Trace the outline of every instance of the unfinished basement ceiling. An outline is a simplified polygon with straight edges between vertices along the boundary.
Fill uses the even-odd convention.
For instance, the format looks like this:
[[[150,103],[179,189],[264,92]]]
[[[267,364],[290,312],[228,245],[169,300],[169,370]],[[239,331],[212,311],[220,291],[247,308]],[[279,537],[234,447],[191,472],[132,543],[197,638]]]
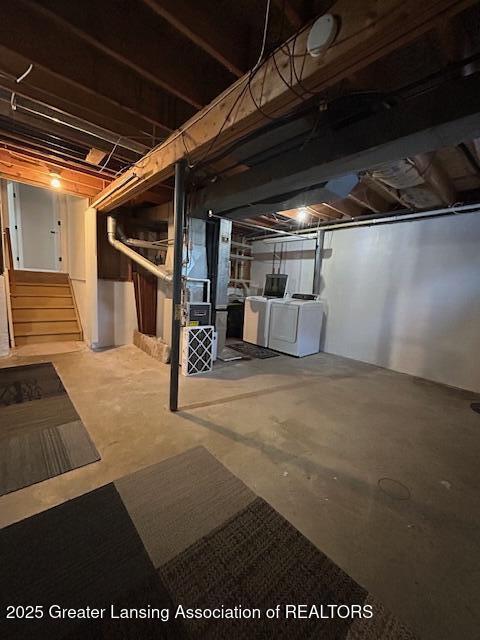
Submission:
[[[54,166],[58,171],[67,166],[77,171],[95,174],[108,182],[157,144],[230,85],[254,64],[262,38],[264,11],[252,0],[230,1],[204,0],[201,5],[185,1],[155,0],[85,0],[80,3],[71,3],[60,0],[14,0],[2,3],[2,20],[0,26],[0,148],[5,149],[0,165],[7,177],[29,181],[28,170],[14,165],[13,158],[28,156],[46,176]],[[272,2],[265,49],[270,50],[288,37],[315,13],[314,3],[290,0],[288,3]],[[146,202],[159,203],[169,199],[170,191],[161,187],[143,197]],[[38,184],[35,175],[31,182]]]
[[[185,0],[85,0],[81,3],[67,3],[62,0],[19,0],[3,3],[0,32],[0,171],[3,177],[48,187],[50,174],[71,171],[69,186],[77,176],[78,186],[68,192],[92,197],[131,166],[254,65],[261,50],[266,5],[249,0],[205,0],[201,5]],[[469,139],[460,147],[443,148],[424,158],[397,158],[417,172],[415,184],[405,187],[385,178],[380,169],[366,167],[358,184],[346,198],[310,203],[304,211],[298,208],[254,214],[250,221],[269,227],[287,229],[327,221],[406,209],[418,209],[471,201],[480,187],[479,141]],[[474,26],[479,20],[478,3],[449,20],[443,22],[407,46],[388,55],[318,95],[306,95],[300,109],[313,114],[313,127],[318,113],[340,104],[340,117],[348,119],[357,108],[356,97],[372,93],[388,101],[400,91],[420,91],[452,73],[467,76],[478,71],[478,41]],[[264,53],[269,53],[311,20],[334,5],[329,1],[275,0],[271,1]],[[205,164],[194,180],[199,188],[213,178],[221,180],[253,166],[228,153]],[[172,198],[172,182],[168,180],[131,199],[130,205],[162,204]],[[184,149],[188,157],[188,137]]]

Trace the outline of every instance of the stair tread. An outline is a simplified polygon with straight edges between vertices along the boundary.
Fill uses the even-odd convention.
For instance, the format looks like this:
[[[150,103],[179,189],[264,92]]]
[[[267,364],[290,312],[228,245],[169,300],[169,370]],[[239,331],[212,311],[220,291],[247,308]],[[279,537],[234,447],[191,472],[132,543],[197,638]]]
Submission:
[[[61,283],[39,282],[24,282],[16,281],[14,286],[18,286],[41,287],[67,287],[69,286],[68,282]]]
[[[76,311],[75,301],[70,280],[50,282],[40,276],[31,276],[27,274],[24,281],[17,281],[10,292],[13,324],[13,333],[18,344],[29,344],[39,342],[69,340],[82,340],[82,331]],[[36,278],[38,281],[29,281]]]
[[[57,318],[53,319],[49,318],[37,318],[25,320],[13,320],[13,324],[35,323],[42,322],[40,323],[49,322],[76,322],[76,317],[64,317],[62,318]]]
[[[69,294],[50,294],[50,293],[46,295],[33,294],[19,293],[13,293],[12,292],[11,297],[33,297],[54,298],[70,298],[72,297],[71,293]]]
[[[77,332],[71,332],[73,333],[59,334],[54,334],[35,336],[16,336],[15,341],[18,346],[26,344],[36,344],[48,342],[78,341],[82,341],[81,333]]]
[[[12,305],[12,310],[44,310],[67,309],[72,309],[76,308],[72,305],[63,305],[46,307],[41,305],[33,306],[22,306],[18,307],[14,305]]]
[[[74,330],[71,328],[69,329],[58,329],[47,332],[43,332],[33,331],[29,332],[25,331],[18,332],[14,332],[15,337],[38,336],[51,335],[74,334],[76,333],[80,334],[80,330]]]

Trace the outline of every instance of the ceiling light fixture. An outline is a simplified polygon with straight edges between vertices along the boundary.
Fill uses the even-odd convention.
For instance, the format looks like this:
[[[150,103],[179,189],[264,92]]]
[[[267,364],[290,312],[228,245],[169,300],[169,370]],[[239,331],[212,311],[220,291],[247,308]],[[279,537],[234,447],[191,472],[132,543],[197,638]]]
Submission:
[[[298,222],[306,222],[308,218],[308,212],[306,208],[307,207],[301,207],[297,210],[297,214],[296,218]]]
[[[53,188],[58,189],[61,187],[61,183],[59,174],[55,173],[50,173],[50,184]]]

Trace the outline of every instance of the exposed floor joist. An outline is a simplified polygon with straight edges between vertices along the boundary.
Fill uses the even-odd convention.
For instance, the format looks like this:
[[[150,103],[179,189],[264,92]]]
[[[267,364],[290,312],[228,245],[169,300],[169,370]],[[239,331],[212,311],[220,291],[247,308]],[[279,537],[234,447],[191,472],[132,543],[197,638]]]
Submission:
[[[205,6],[185,0],[142,0],[150,9],[170,24],[179,32],[203,50],[237,77],[241,77],[247,68],[247,59],[244,52],[246,39],[240,25],[232,23],[226,15],[224,19],[219,11],[215,12],[215,20],[211,19],[211,12]],[[214,5],[210,8],[214,12]]]
[[[18,0],[14,3],[7,3],[2,6],[2,20],[0,24],[0,44],[9,50],[22,56],[35,66],[30,74],[32,81],[38,68],[48,71],[58,78],[95,95],[99,95],[128,112],[140,117],[165,130],[172,130],[191,116],[194,110],[191,106],[143,79],[139,75],[105,54],[93,48],[76,34],[71,33],[68,39],[68,48],[64,49],[61,44],[65,38],[65,32],[61,25],[34,8],[25,0]],[[41,36],[41,46],[38,46],[38,40]]]
[[[9,91],[58,109],[116,133],[125,137],[132,137],[148,144],[154,139],[154,132],[158,137],[163,138],[172,131],[167,128],[156,128],[152,123],[141,117],[126,111],[106,98],[87,91],[40,68],[36,67],[35,72],[18,84],[15,79],[22,75],[30,64],[28,59],[8,50],[0,44],[0,86]]]
[[[190,43],[171,30],[169,26],[154,16],[142,2],[131,4],[125,3],[120,13],[118,4],[113,0],[102,0],[101,5],[95,0],[84,0],[80,3],[64,2],[64,0],[25,0],[34,11],[38,11],[63,27],[67,33],[72,33],[91,45],[137,73],[147,81],[158,86],[197,109],[201,108],[222,91],[232,80],[231,75],[213,65],[211,60],[201,51],[193,51]],[[194,56],[204,59],[195,61],[202,64],[204,71],[201,76],[197,73],[195,65],[189,64],[189,59]],[[105,16],[105,20],[98,20],[99,8]]]
[[[34,161],[28,158],[12,152],[0,149],[0,177],[11,180],[46,188],[51,188],[50,184],[52,167],[41,161]],[[90,198],[96,196],[109,181],[108,180],[93,176],[69,169],[62,169],[60,173],[60,178],[62,185],[62,192],[72,195],[86,197]]]
[[[448,83],[448,91],[441,87],[429,93],[422,93],[413,100],[371,116],[359,122],[354,122],[340,130],[327,129],[306,147],[301,154],[279,157],[217,183],[213,183],[197,194],[196,214],[212,210],[216,213],[224,213],[233,219],[242,217],[279,194],[299,193],[309,189],[314,197],[314,188],[335,177],[362,171],[369,167],[434,150],[441,144],[448,146],[476,136],[480,133],[480,98],[478,77],[473,76],[468,79]]]
[[[260,71],[253,77],[245,76],[210,105],[184,125],[181,133],[175,133],[141,162],[141,166],[132,168],[100,195],[95,204],[100,210],[109,210],[123,203],[133,196],[171,175],[174,163],[188,152],[189,159],[194,161],[211,152],[213,146],[217,150],[261,125],[269,117],[285,114],[303,100],[303,94],[320,92],[377,60],[416,39],[442,21],[471,5],[472,0],[426,0],[420,4],[415,1],[386,0],[380,4],[371,0],[353,7],[347,0],[340,0],[334,5],[335,13],[340,19],[341,27],[337,40],[321,59],[313,59],[304,55],[308,33],[304,31],[286,45],[296,49],[289,54],[284,46],[267,59]],[[285,76],[293,63],[298,76],[303,73],[300,82],[294,81],[291,88],[285,87]]]

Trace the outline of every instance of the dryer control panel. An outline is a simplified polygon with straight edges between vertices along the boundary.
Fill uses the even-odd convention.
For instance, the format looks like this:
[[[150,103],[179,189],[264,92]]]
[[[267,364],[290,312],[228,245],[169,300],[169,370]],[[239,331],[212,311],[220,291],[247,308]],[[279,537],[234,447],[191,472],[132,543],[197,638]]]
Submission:
[[[294,299],[302,300],[315,301],[319,298],[317,294],[313,294],[295,293],[296,294],[292,294],[291,298]]]

